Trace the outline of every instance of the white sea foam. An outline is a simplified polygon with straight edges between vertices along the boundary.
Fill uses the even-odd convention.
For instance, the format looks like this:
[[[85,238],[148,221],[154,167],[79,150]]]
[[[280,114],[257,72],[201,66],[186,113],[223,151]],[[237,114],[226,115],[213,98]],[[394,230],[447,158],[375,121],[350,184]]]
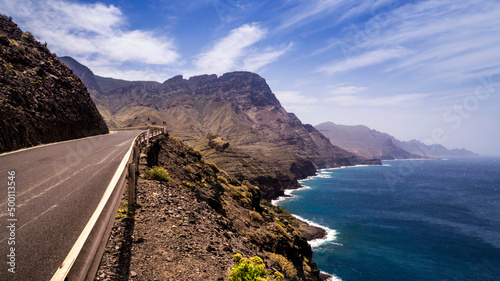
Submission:
[[[301,187],[294,189],[285,189],[284,191],[284,195],[277,198],[278,199],[271,200],[271,204],[275,205],[276,206],[281,202],[287,200],[287,199],[295,197],[294,192],[304,189],[310,189],[311,187],[305,185],[301,185]]]
[[[342,279],[332,274],[322,271],[322,273],[332,276],[325,280],[328,281],[342,281]]]
[[[303,221],[311,225],[322,229],[326,231],[326,236],[322,238],[315,239],[307,242],[309,243],[309,244],[312,248],[320,246],[325,243],[328,242],[332,242],[336,240],[337,232],[336,230],[327,227],[319,224],[306,219],[294,214],[291,214],[298,219]],[[341,246],[343,245],[339,243],[334,243]]]

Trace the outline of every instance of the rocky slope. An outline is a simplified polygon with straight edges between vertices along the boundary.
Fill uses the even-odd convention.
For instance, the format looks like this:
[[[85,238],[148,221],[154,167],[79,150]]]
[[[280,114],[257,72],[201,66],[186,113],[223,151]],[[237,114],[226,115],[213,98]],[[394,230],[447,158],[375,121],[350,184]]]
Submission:
[[[168,181],[149,180],[143,179],[144,172],[138,182],[138,204],[134,218],[124,216],[127,209],[125,202],[119,210],[96,280],[128,280],[132,277],[136,280],[227,280],[230,270],[234,265],[233,256],[240,253],[245,257],[259,256],[263,259],[267,269],[272,274],[277,271],[285,274],[285,280],[320,280],[320,274],[312,257],[312,252],[304,237],[298,222],[285,210],[260,201],[259,188],[246,181],[241,182],[232,178],[213,164],[202,161],[199,152],[187,146],[172,136],[161,136],[143,151],[142,168],[146,169],[158,165],[168,172]]]
[[[203,75],[185,79],[180,75],[167,80],[163,83],[119,80],[94,76],[101,93],[94,97],[108,125],[122,127],[144,125],[149,118],[151,124],[161,124],[166,121],[168,130],[191,145],[201,150],[208,161],[214,162],[231,175],[240,180],[247,179],[260,186],[264,198],[273,198],[282,194],[284,189],[298,186],[297,179],[306,177],[315,173],[316,169],[366,163],[379,164],[378,160],[368,160],[335,146],[312,126],[304,124],[293,114],[285,111],[263,78],[254,73],[244,72],[232,72],[218,77],[214,75]],[[214,146],[213,139],[218,138],[226,143],[224,147]]]
[[[10,18],[0,15],[0,129],[2,133],[0,137],[0,153],[40,144],[106,133],[108,129],[91,98],[86,88],[79,78],[73,74],[71,69],[65,65],[43,45],[36,41],[30,33],[21,31],[18,27]]]

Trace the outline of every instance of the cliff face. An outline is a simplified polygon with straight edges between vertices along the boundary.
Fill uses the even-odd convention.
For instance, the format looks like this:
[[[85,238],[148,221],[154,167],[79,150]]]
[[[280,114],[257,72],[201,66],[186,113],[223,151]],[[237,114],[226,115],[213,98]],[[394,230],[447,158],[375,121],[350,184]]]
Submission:
[[[233,255],[240,254],[247,258],[255,256],[261,257],[272,275],[276,270],[284,274],[285,280],[320,280],[316,264],[312,259],[312,251],[303,235],[304,231],[289,213],[268,203],[260,203],[259,188],[246,181],[237,181],[213,164],[202,161],[199,152],[185,145],[174,137],[161,136],[152,142],[143,152],[148,156],[141,159],[142,168],[148,169],[152,166],[160,166],[168,172],[168,181],[147,180],[142,177],[138,180],[137,194],[139,205],[132,220],[123,216],[115,221],[115,226],[99,271],[97,280],[126,280],[134,274],[138,280],[227,280],[230,269],[234,266]]]
[[[2,133],[0,137],[0,153],[40,144],[77,138],[99,134],[107,133],[108,129],[85,87],[79,78],[73,74],[71,69],[65,65],[43,45],[36,41],[30,33],[23,32],[10,19],[0,15],[0,129]]]
[[[167,80],[163,83],[119,80],[95,76],[102,95],[94,97],[107,123],[122,127],[144,125],[148,122],[155,124],[166,122],[168,130],[184,141],[201,150],[208,161],[214,162],[237,179],[247,179],[260,186],[264,198],[272,198],[282,194],[284,189],[298,186],[297,179],[313,175],[317,168],[334,167],[364,163],[381,163],[377,160],[370,161],[332,145],[327,138],[310,125],[304,125],[295,115],[285,111],[263,78],[256,74],[247,72],[232,72],[221,76],[211,75],[194,76],[189,79],[177,76]],[[219,137],[228,144],[222,149],[215,149],[209,145],[211,134]]]

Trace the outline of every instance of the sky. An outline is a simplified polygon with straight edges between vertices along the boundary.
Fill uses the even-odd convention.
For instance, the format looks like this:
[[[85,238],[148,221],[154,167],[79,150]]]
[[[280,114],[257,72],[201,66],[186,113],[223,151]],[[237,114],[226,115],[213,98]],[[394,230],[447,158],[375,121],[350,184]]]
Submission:
[[[421,1],[377,0],[352,1],[346,0],[276,0],[272,1],[228,0],[143,0],[88,1],[82,0],[0,0],[0,13],[10,16],[25,31],[31,32],[37,40],[47,43],[50,50],[60,56],[70,56],[87,66],[97,75],[130,80],[152,80],[160,82],[179,74],[189,77],[202,74],[221,74],[233,71],[251,71],[263,76],[288,113],[293,112],[305,123],[315,125],[328,121],[345,125],[363,125],[390,134],[403,141],[415,139],[452,148],[465,148],[484,155],[500,155],[500,0],[465,1],[461,0]]]

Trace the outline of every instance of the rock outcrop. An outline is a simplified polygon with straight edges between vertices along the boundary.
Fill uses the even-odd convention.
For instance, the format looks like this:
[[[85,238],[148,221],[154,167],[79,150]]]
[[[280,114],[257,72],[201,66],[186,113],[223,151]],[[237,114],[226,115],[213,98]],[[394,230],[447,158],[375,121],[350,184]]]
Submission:
[[[71,69],[64,64],[42,44],[36,41],[30,33],[21,31],[18,27],[10,18],[0,15],[0,129],[2,133],[0,137],[0,153],[41,144],[84,137],[108,132],[108,128],[81,80],[73,74]]]

